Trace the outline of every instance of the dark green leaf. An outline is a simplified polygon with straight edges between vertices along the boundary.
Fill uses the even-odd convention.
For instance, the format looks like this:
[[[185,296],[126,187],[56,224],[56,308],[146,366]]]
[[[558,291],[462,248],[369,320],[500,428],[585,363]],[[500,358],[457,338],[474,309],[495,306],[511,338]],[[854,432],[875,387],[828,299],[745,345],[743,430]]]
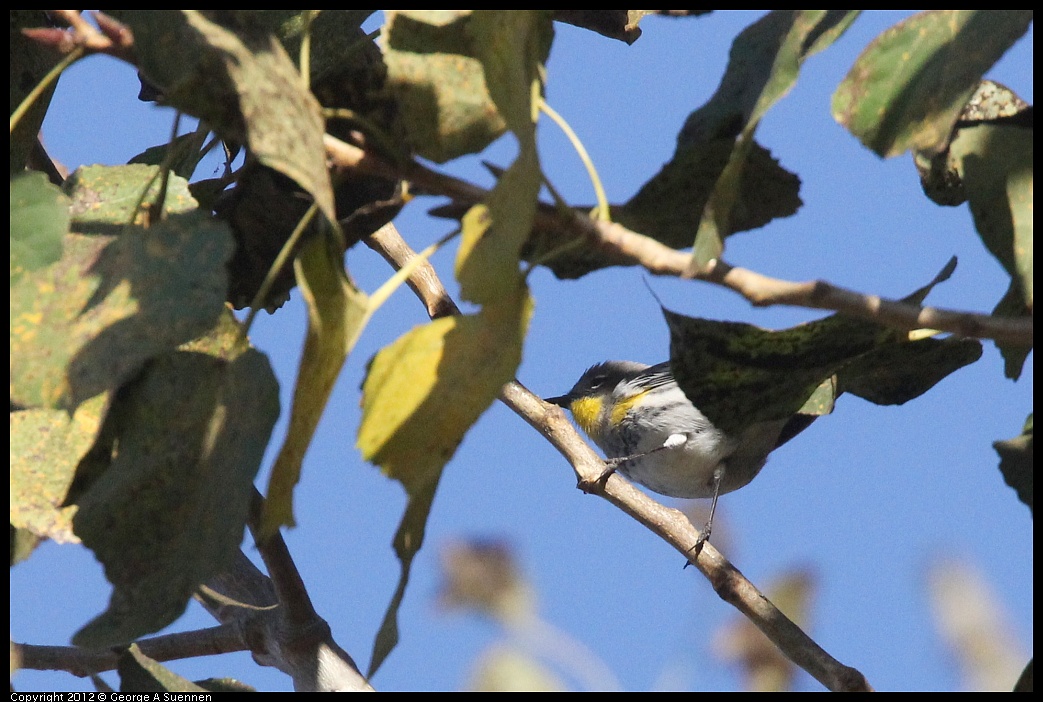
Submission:
[[[162,628],[180,616],[196,588],[225,567],[241,543],[253,483],[278,412],[278,388],[266,357],[239,341],[236,322],[227,320],[210,336],[152,361],[136,381],[122,391],[114,407],[118,448],[108,468],[83,491],[74,520],[75,533],[95,552],[114,588],[109,608],[75,635],[74,644],[99,648],[124,643]]]
[[[899,405],[918,397],[954,371],[979,359],[982,353],[981,342],[971,339],[937,339],[930,338],[904,343],[887,344],[854,360],[837,372],[839,392],[848,392],[879,405]]]
[[[950,158],[957,162],[976,227],[986,247],[1004,267],[1018,286],[1029,309],[1033,303],[1033,131],[1018,127],[984,124],[962,129],[950,147]]]
[[[223,16],[229,25],[219,24],[198,11],[137,10],[121,12],[121,18],[133,29],[140,70],[162,90],[166,103],[204,120],[224,141],[246,144],[255,159],[292,179],[313,197],[329,220],[335,219],[332,189],[326,167],[323,143],[324,123],[318,103],[305,87],[296,67],[273,32],[259,23],[249,14]]]
[[[771,12],[739,35],[733,43],[727,70],[717,91],[708,103],[689,117],[678,138],[679,150],[686,145],[720,140],[730,144],[728,161],[715,181],[713,191],[699,215],[699,224],[693,247],[693,259],[700,267],[719,257],[723,250],[723,240],[738,230],[732,220],[743,194],[742,182],[749,155],[754,145],[753,136],[762,117],[779,100],[786,95],[795,83],[802,63],[810,55],[825,48],[844,32],[857,15],[855,11],[776,11]],[[788,210],[772,211],[761,208],[767,219],[793,214]],[[747,198],[747,203],[760,202],[759,197]]]
[[[663,309],[671,334],[671,364],[674,375],[690,400],[716,425],[728,432],[737,434],[753,423],[790,418],[795,413],[812,414],[829,411],[836,396],[846,391],[878,404],[900,404],[921,395],[950,373],[980,358],[981,343],[967,339],[923,339],[909,342],[908,334],[868,321],[839,314],[784,330],[769,331],[746,324],[690,318]],[[921,301],[935,285],[947,279],[956,266],[952,259],[932,281],[904,298],[907,302]],[[828,382],[835,377],[835,387]]]
[[[39,28],[46,24],[46,14],[39,9],[10,10],[9,65],[10,108],[12,113],[61,59],[61,55],[53,49],[24,35],[21,30]],[[10,174],[14,176],[25,169],[34,149],[38,148],[39,132],[57,84],[56,80],[37,99],[10,133],[9,149],[10,157]]]
[[[878,326],[865,323],[858,325],[834,317],[779,331],[764,330],[748,324],[691,318],[663,309],[671,335],[671,362],[674,376],[691,401],[716,425],[726,432],[737,434],[752,424],[789,418],[800,411],[820,386],[850,360],[874,348],[884,335]]]
[[[1033,415],[1030,414],[1020,435],[1009,440],[997,441],[993,445],[1000,457],[1000,470],[1007,484],[1015,490],[1020,500],[1029,507],[1030,511],[1034,511],[1033,502],[1033,476],[1034,472],[1033,455]]]
[[[203,155],[201,149],[206,141],[207,131],[203,129],[194,132],[177,136],[170,143],[150,147],[143,152],[131,158],[128,163],[160,166],[167,165],[175,174],[189,181]]]
[[[706,205],[734,147],[734,139],[724,139],[679,147],[673,158],[626,203],[612,208],[612,218],[630,229],[654,238],[671,247],[680,248],[690,246]],[[800,178],[781,167],[768,150],[754,143],[749,152],[739,185],[739,195],[730,214],[732,231],[743,231],[763,226],[775,218],[794,214],[802,203],[799,196]],[[556,259],[547,265],[555,270],[566,262]]]

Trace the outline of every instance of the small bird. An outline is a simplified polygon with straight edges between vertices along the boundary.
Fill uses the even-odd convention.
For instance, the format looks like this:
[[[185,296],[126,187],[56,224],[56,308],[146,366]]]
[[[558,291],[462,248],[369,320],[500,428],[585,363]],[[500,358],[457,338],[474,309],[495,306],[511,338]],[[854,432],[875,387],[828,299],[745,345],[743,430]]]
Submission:
[[[761,470],[769,453],[803,430],[814,420],[814,416],[798,414],[790,418],[753,424],[737,435],[729,435],[717,427],[693,405],[675,381],[668,361],[651,366],[629,361],[606,361],[587,369],[568,393],[544,400],[569,410],[576,422],[606,455],[608,467],[599,480],[606,480],[615,470],[659,494],[680,498],[712,498],[710,516],[693,550],[698,550],[709,537],[718,496],[747,485]]]

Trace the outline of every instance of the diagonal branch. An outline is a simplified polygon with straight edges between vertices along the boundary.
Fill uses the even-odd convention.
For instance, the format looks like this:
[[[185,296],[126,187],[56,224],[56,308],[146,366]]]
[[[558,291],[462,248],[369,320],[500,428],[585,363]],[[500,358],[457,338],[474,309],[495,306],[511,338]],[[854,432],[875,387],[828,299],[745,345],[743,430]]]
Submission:
[[[701,271],[691,271],[691,254],[668,247],[656,240],[610,222],[596,221],[578,212],[563,211],[542,204],[536,211],[536,225],[565,237],[582,236],[590,246],[609,254],[621,264],[640,265],[653,274],[693,278],[723,286],[743,296],[755,306],[787,305],[835,311],[900,329],[929,328],[966,337],[992,339],[1001,343],[1029,346],[1033,344],[1033,320],[1029,318],[1004,318],[986,314],[921,306],[848,290],[824,281],[794,282],[773,278],[717,260]],[[468,204],[482,201],[489,195],[489,191],[457,178],[436,172],[416,162],[410,162],[400,169],[364,150],[326,135],[325,144],[329,160],[335,167],[358,170],[373,175],[410,180],[418,188]]]
[[[572,465],[580,484],[604,498],[644,525],[686,557],[691,558],[690,550],[698,537],[698,531],[680,510],[665,507],[614,473],[601,487],[598,478],[605,470],[605,463],[575,430],[560,408],[547,404],[515,380],[502,387],[500,400],[545,437]],[[708,542],[693,563],[707,578],[720,597],[737,608],[774,643],[784,654],[831,690],[871,690],[869,684],[860,672],[835,660],[777,608]],[[458,313],[455,303],[449,297],[430,264],[423,262],[410,278],[410,285],[429,311],[439,310],[439,316]],[[367,240],[367,244],[382,255],[398,270],[416,255],[398,234],[393,224],[387,224]]]

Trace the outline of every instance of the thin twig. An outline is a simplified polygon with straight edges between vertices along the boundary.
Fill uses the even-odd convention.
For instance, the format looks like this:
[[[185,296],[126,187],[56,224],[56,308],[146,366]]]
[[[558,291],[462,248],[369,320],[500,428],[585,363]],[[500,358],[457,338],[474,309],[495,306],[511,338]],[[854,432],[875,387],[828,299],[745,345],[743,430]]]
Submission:
[[[548,439],[571,464],[581,485],[592,485],[595,492],[650,529],[687,558],[691,557],[690,550],[698,537],[698,531],[681,511],[662,505],[617,475],[612,475],[600,489],[598,479],[605,471],[605,463],[576,431],[560,408],[547,404],[516,381],[511,381],[501,389],[500,400]],[[835,660],[781,612],[708,542],[694,561],[694,565],[706,576],[720,597],[737,608],[793,661],[831,690],[871,690],[869,684],[860,672]],[[428,309],[453,314],[457,309],[433,270],[421,272],[419,267],[410,278],[410,286]],[[393,225],[386,225],[375,240],[372,236],[367,243],[397,268],[404,266],[416,255],[402,239]]]
[[[50,46],[63,54],[101,53],[113,56],[132,64],[136,63],[133,49],[134,41],[131,29],[113,18],[100,12],[93,13],[99,28],[92,26],[77,10],[50,10],[50,14],[53,19],[67,24],[71,30],[64,30],[56,28],[37,28],[21,30],[24,35],[44,45]]]
[[[984,314],[915,305],[848,290],[823,281],[795,282],[772,278],[747,269],[732,266],[721,260],[713,261],[704,271],[690,271],[690,254],[669,247],[651,238],[630,230],[617,223],[597,221],[577,212],[562,213],[548,204],[537,208],[535,225],[568,237],[581,236],[594,248],[611,254],[622,263],[642,266],[653,274],[695,278],[726,287],[743,296],[755,306],[787,305],[835,311],[904,330],[927,328],[971,338],[987,338],[1003,343],[1030,346],[1033,342],[1033,320],[1029,318],[1005,318]],[[419,189],[466,203],[476,203],[488,197],[489,191],[457,178],[436,172],[413,161],[400,170],[368,152],[326,135],[325,142],[328,157],[335,166],[355,169],[375,175],[409,180]]]

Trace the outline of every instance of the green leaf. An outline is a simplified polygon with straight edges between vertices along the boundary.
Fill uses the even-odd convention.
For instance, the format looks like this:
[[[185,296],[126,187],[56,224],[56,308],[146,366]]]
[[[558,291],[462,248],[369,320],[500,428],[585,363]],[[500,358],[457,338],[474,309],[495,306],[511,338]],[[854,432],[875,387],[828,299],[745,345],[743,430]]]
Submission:
[[[168,216],[150,227],[128,225],[131,220],[142,221],[158,187],[155,166],[135,166],[81,168],[69,181],[73,232],[65,237],[62,258],[46,268],[24,275],[11,287],[11,399],[19,405],[75,408],[81,401],[117,387],[138,372],[144,361],[206,332],[223,311],[226,285],[225,263],[231,254],[232,242],[226,225],[195,209],[184,179],[171,177],[165,210]],[[141,210],[135,209],[148,183],[152,186]]]
[[[733,152],[734,140],[730,138],[690,144],[678,148],[673,158],[624,205],[612,207],[611,212],[614,221],[674,248],[683,248],[692,245],[692,232],[697,230],[703,214],[718,181]],[[754,142],[747,153],[737,188],[738,196],[732,207],[730,225],[733,232],[744,231],[764,226],[773,219],[794,214],[802,204],[799,194],[800,178],[783,168],[767,149]],[[557,259],[548,264],[558,272],[564,261]]]
[[[1007,291],[993,310],[992,314],[1001,317],[1015,318],[1032,316],[1032,310],[1025,305],[1024,298],[1021,288],[1016,282],[1012,282]],[[1019,379],[1026,360],[1032,349],[1032,344],[1026,345],[1001,344],[997,342],[996,345],[1004,359],[1004,376],[1013,380]]]
[[[292,501],[294,487],[299,480],[303,459],[346,358],[354,346],[369,317],[366,295],[354,287],[345,274],[341,256],[334,254],[324,237],[314,237],[305,243],[295,263],[296,278],[308,311],[309,320],[287,435],[273,467],[266,494],[266,502],[259,539],[274,534],[281,525],[294,525]]]
[[[469,301],[485,304],[515,293],[519,277],[518,264],[521,250],[531,230],[541,182],[541,174],[535,139],[536,101],[541,99],[540,72],[548,51],[552,34],[549,16],[541,11],[476,11],[470,18],[466,29],[473,38],[475,51],[483,66],[487,85],[498,110],[518,140],[519,154],[512,166],[504,173],[485,203],[474,206],[462,219],[463,236],[456,263],[456,275],[461,284],[461,296]]]
[[[911,149],[933,153],[943,149],[960,114],[983,74],[1027,31],[1033,15],[1031,10],[934,10],[922,12],[899,23],[876,38],[863,52],[834,95],[832,105],[833,117],[868,147],[882,157],[892,157]]]
[[[747,29],[733,43],[729,65],[715,94],[706,104],[689,115],[679,137],[674,157],[625,204],[611,207],[612,220],[677,249],[693,245],[693,232],[700,232],[696,238],[696,257],[701,263],[721,255],[723,239],[732,234],[760,227],[779,217],[792,216],[801,205],[798,177],[780,166],[769,151],[755,142],[754,133],[761,117],[792,88],[804,59],[832,43],[851,23],[858,13],[837,11],[773,11]],[[562,252],[561,236],[537,231],[525,251],[526,258],[541,260],[549,250],[558,254],[545,263],[558,277],[573,278],[605,266],[622,263],[577,241],[577,246]]]
[[[165,162],[172,172],[189,181],[203,155],[201,150],[206,140],[208,132],[207,128],[201,128],[197,131],[177,136],[168,143],[147,148],[145,151],[131,158],[128,163],[162,166]]]
[[[154,660],[144,655],[136,644],[132,644],[119,655],[117,667],[120,677],[120,693],[154,693],[179,692],[206,693],[205,689],[180,676]]]
[[[33,172],[23,172],[11,178],[10,197],[10,236],[11,284],[25,272],[40,269],[58,260],[62,252],[62,239],[68,231],[70,219],[68,198],[41,173]]]
[[[122,644],[159,629],[176,620],[199,585],[226,567],[241,542],[256,474],[278,413],[278,387],[267,359],[240,340],[236,322],[228,316],[207,336],[152,361],[138,379],[122,390],[112,410],[117,447],[107,468],[84,489],[73,522],[76,534],[95,552],[114,588],[109,608],[79,631],[72,640],[77,645],[97,648]]]
[[[363,415],[357,442],[365,459],[380,465],[386,474],[402,483],[408,494],[407,508],[393,543],[402,566],[399,583],[376,641],[370,675],[378,668],[397,640],[397,611],[407,583],[411,561],[421,546],[430,505],[445,463],[451,458],[464,435],[513,376],[520,361],[521,345],[531,312],[531,299],[523,285],[518,286],[514,295],[485,305],[478,314],[440,318],[414,329],[378,353],[371,362],[363,388]]]
[[[547,11],[504,11],[480,10],[474,12],[467,24],[467,31],[472,37],[475,55],[482,63],[487,89],[506,125],[517,136],[523,152],[534,145],[536,110],[535,100],[542,94],[540,75],[543,63],[547,58],[553,35],[550,17]]]
[[[298,63],[305,29],[307,27],[311,42],[310,75],[312,85],[344,69],[345,65],[358,58],[356,39],[362,23],[376,11],[373,10],[338,9],[321,11],[305,10],[252,10],[236,11],[248,16],[249,23],[272,32],[280,39],[291,60]]]
[[[962,128],[950,147],[950,160],[957,164],[977,230],[987,248],[1004,267],[1022,292],[1026,306],[1033,307],[1033,133],[1031,129],[985,123],[977,126]]]
[[[328,220],[335,221],[333,193],[325,163],[323,141],[324,125],[319,104],[305,87],[295,65],[273,32],[252,21],[249,15],[228,16],[229,26],[218,24],[197,11],[149,10],[125,11],[119,16],[133,29],[140,70],[163,91],[165,103],[204,120],[225,141],[246,144],[253,158],[292,179],[313,197]]]
[[[103,412],[108,399],[103,394],[79,406],[71,418],[64,410],[32,409],[10,413],[10,451],[11,525],[60,543],[79,542],[72,530],[72,517],[76,508],[64,506],[80,460],[92,446],[101,428]]]
[[[846,390],[876,404],[901,404],[922,394],[950,373],[980,358],[981,343],[967,339],[922,339],[909,342],[907,334],[861,319],[838,314],[780,331],[763,330],[748,324],[691,318],[663,309],[671,334],[671,365],[675,377],[689,399],[719,428],[736,435],[754,423],[787,419],[796,413],[817,414],[829,411],[835,398]],[[906,297],[905,301],[921,301],[935,285],[947,279],[956,265],[952,259],[932,281]]]
[[[507,126],[487,90],[482,62],[475,57],[471,38],[467,30],[471,11],[387,11],[385,15],[387,20],[382,31],[388,75],[387,87],[397,99],[411,146],[421,156],[441,163],[465,154],[478,152],[502,134]]]
[[[716,425],[725,432],[737,434],[753,424],[789,418],[800,411],[820,386],[850,360],[874,348],[883,335],[877,325],[841,325],[822,320],[779,331],[765,330],[745,323],[723,322],[688,317],[663,309],[671,335],[671,360],[674,376],[691,401]]]
[[[674,157],[625,204],[611,207],[612,220],[677,249],[691,246],[696,231],[696,258],[701,264],[721,254],[724,238],[734,233],[760,227],[777,218],[793,215],[802,204],[799,195],[800,178],[781,167],[768,150],[756,143],[753,135],[762,116],[792,88],[804,59],[835,41],[858,15],[853,11],[773,11],[745,30],[734,41],[727,71],[711,100],[690,115],[680,133]],[[524,251],[525,259],[541,261],[561,278],[577,278],[595,269],[626,263],[579,241],[565,250],[559,233],[536,231]]]
[[[856,11],[773,11],[738,36],[733,44],[727,70],[717,91],[708,104],[690,116],[678,138],[679,145],[717,140],[731,140],[737,130],[739,136],[702,212],[694,244],[693,259],[700,268],[721,255],[725,238],[736,231],[732,223],[733,213],[740,200],[743,172],[753,145],[753,137],[760,120],[770,107],[787,94],[795,83],[802,63],[809,56],[834,42],[858,15]]]
[[[981,344],[978,340],[953,338],[941,339],[926,338],[904,343],[888,343],[855,359],[837,372],[839,392],[849,392],[877,405],[900,405],[923,394],[951,373],[978,360],[982,354]]]
[[[1005,86],[989,80],[982,80],[963,109],[945,148],[939,152],[914,152],[914,162],[919,172],[923,190],[932,201],[944,206],[958,206],[967,200],[963,182],[962,164],[953,158],[949,148],[963,128],[976,126],[985,122],[1031,129],[1032,114],[1027,103]]]
[[[1015,490],[1020,500],[1029,507],[1030,511],[1034,511],[1033,502],[1033,476],[1034,472],[1033,455],[1033,416],[1031,413],[1027,419],[1020,435],[1008,440],[998,441],[992,444],[1000,457],[999,467],[1006,483]]]

